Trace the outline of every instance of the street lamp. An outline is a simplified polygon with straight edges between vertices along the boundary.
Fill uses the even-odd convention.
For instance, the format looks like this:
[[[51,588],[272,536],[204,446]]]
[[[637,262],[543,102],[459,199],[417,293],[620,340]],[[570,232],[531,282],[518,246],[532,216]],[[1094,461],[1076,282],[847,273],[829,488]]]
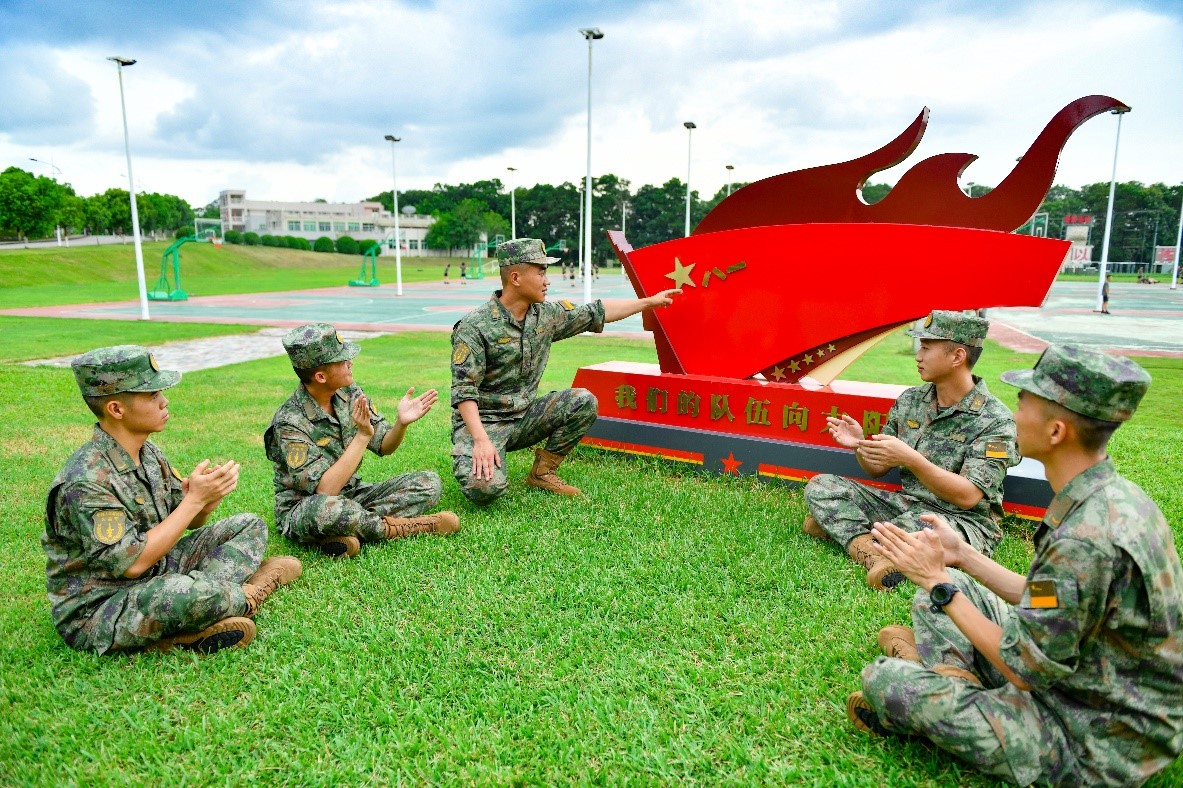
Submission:
[[[1107,271],[1114,204],[1116,177],[1116,170],[1120,137],[1122,115],[1130,111],[1130,107],[1117,107],[1110,112],[1118,116],[1118,122],[1115,143],[1115,148],[1103,242],[1102,254],[1099,269],[1099,278],[1097,290],[1095,311],[1101,311],[1103,304],[1103,293]]]
[[[106,58],[116,63],[119,82],[127,164],[127,174],[129,187],[130,205],[140,302],[140,319],[150,320],[148,305],[138,213],[131,158],[122,76],[122,68],[134,65],[137,60],[116,56]]]
[[[727,185],[727,196],[731,196],[733,178],[733,174],[734,166],[729,164],[724,166],[727,171],[728,180]]]
[[[1180,218],[1175,250],[1175,256],[1173,268],[1171,288],[1169,289],[1175,290],[1177,286],[1180,253],[1183,240],[1183,204],[1181,204],[1180,211]]]
[[[591,169],[592,129],[592,41],[603,39],[604,33],[597,28],[578,29],[588,43],[587,160],[585,184],[583,234],[581,241],[581,265],[584,278],[584,303],[591,303],[591,229],[592,173]]]
[[[623,200],[621,207],[621,232],[623,236],[626,232],[627,215],[630,206],[628,200]]]
[[[516,199],[514,183],[514,174],[516,171],[516,167],[506,167],[510,174],[511,211],[511,240],[516,239]]]
[[[384,138],[391,143],[392,159],[392,210],[394,217],[394,230],[396,274],[396,296],[403,296],[401,273],[401,243],[399,221],[399,211],[397,199],[397,175],[395,151],[395,143],[399,142],[401,138],[388,134]]]
[[[688,132],[687,176],[686,189],[685,231],[685,235],[687,238],[690,234],[691,191],[690,186],[691,160],[691,152],[692,132],[696,127],[695,123],[688,121],[683,123]]]

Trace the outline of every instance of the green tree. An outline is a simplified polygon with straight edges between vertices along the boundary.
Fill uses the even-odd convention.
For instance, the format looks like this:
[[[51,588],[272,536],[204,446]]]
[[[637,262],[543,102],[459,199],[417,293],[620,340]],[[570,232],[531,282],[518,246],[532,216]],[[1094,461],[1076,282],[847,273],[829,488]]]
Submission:
[[[548,247],[560,241],[566,241],[570,248],[577,248],[580,193],[572,183],[566,182],[556,187],[548,184],[538,184],[528,189],[518,189],[516,201],[518,236],[540,238]]]
[[[53,235],[59,212],[65,192],[61,185],[48,178],[38,176],[16,167],[9,167],[0,174],[0,233],[11,234],[23,238],[39,238]]]
[[[630,241],[634,247],[646,246],[684,236],[685,185],[679,178],[673,178],[661,186],[644,185],[638,189],[633,199],[630,213],[629,230]]]
[[[487,204],[477,199],[470,198],[461,201],[453,210],[437,214],[436,219],[429,230],[425,239],[430,248],[454,250],[458,249],[469,250],[480,240],[481,234],[486,224]]]

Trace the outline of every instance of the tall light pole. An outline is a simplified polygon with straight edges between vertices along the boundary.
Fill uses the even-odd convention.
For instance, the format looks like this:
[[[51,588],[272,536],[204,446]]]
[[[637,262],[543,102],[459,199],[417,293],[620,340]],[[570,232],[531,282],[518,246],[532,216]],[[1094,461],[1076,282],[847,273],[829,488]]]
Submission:
[[[116,63],[119,83],[127,165],[127,173],[129,188],[131,217],[133,229],[133,239],[137,269],[140,304],[140,319],[150,320],[144,270],[142,248],[135,188],[132,167],[122,76],[122,68],[136,64],[136,60],[123,57],[112,56],[107,59]]]
[[[584,303],[591,303],[591,280],[592,216],[591,212],[592,192],[591,152],[592,142],[592,42],[604,38],[604,33],[597,28],[585,28],[578,30],[588,42],[587,154],[587,162],[585,184],[583,234],[581,241],[581,263],[584,280]]]
[[[1103,304],[1103,291],[1106,279],[1113,214],[1116,178],[1116,170],[1119,146],[1122,115],[1130,110],[1129,106],[1112,109],[1111,113],[1118,116],[1118,122],[1115,143],[1114,157],[1109,194],[1105,228],[1103,238],[1102,254],[1099,269],[1099,278],[1097,290],[1095,311],[1101,311]]]
[[[727,171],[728,182],[727,183],[727,196],[731,195],[733,179],[733,174],[734,166],[729,164],[724,166]]]
[[[514,182],[514,175],[516,167],[506,167],[510,174],[511,213],[511,240],[516,239],[516,198]]]
[[[55,182],[61,177],[62,171],[51,161],[47,162],[29,156],[29,161],[40,163],[44,165],[48,165],[51,169],[51,174]],[[56,242],[59,247],[63,245],[63,234],[61,224],[55,224],[55,230]],[[65,242],[68,247],[68,235]]]
[[[1177,285],[1180,253],[1183,240],[1183,204],[1181,204],[1180,211],[1180,218],[1175,250],[1175,256],[1173,268],[1171,290],[1177,289]]]
[[[685,236],[688,237],[690,233],[691,193],[690,183],[691,165],[691,154],[692,132],[696,127],[695,123],[688,121],[683,123],[688,132],[687,165],[686,194],[685,225]]]
[[[627,200],[623,200],[621,208],[621,231],[622,235],[626,233],[627,213],[628,215],[629,204]]]
[[[394,224],[396,268],[396,296],[403,296],[401,273],[401,242],[399,220],[399,210],[397,198],[397,176],[395,144],[402,139],[389,134],[383,137],[391,143],[392,159],[392,210],[394,217]]]

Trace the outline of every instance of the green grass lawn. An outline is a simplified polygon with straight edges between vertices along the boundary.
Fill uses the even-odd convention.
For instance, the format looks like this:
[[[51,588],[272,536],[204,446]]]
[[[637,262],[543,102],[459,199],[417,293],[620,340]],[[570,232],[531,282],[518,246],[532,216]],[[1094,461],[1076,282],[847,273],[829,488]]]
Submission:
[[[58,247],[0,250],[0,308],[11,308],[138,299],[134,246],[116,245]],[[267,247],[192,243],[181,246],[182,286],[191,296],[218,295],[342,286],[358,277],[363,259],[360,255],[321,253]],[[449,258],[407,257],[402,260],[403,282],[425,281],[439,279]],[[143,243],[146,286],[151,290],[160,275],[161,257],[169,242]],[[378,278],[384,283],[395,282],[394,258],[381,257],[378,262]],[[452,276],[458,276],[458,260],[453,260]]]
[[[362,474],[371,480],[409,469],[433,468],[445,479],[443,506],[459,512],[463,530],[453,537],[410,540],[369,547],[355,560],[337,563],[272,536],[269,554],[294,553],[304,561],[304,576],[269,599],[257,619],[259,635],[248,649],[201,658],[183,654],[94,657],[67,649],[53,630],[44,591],[44,557],[39,545],[45,489],[68,455],[90,435],[91,423],[68,370],[14,365],[21,351],[9,349],[0,370],[0,459],[8,473],[0,492],[7,535],[0,566],[0,784],[295,784],[488,783],[791,784],[894,786],[990,785],[926,743],[860,735],[847,722],[843,705],[863,665],[876,656],[875,635],[881,626],[909,621],[910,592],[873,593],[849,559],[801,534],[802,498],[793,488],[687,472],[676,465],[579,449],[563,474],[586,493],[575,501],[525,489],[521,482],[531,459],[522,452],[510,456],[511,492],[486,510],[467,504],[450,475],[448,408],[442,404],[410,429],[405,445],[390,458],[367,457]],[[183,473],[203,458],[234,458],[243,463],[241,484],[219,512],[254,511],[271,520],[271,469],[262,452],[262,429],[297,382],[283,358],[187,374],[170,395],[173,420],[157,441]],[[1155,380],[1142,411],[1113,440],[1116,465],[1158,500],[1183,544],[1183,495],[1180,491],[1183,373],[1178,361],[1144,359]],[[447,334],[407,333],[365,341],[355,377],[387,413],[407,387],[448,389]],[[154,324],[93,321],[85,337],[56,320],[10,319],[1,328],[39,346],[37,356],[73,353],[86,346],[164,339]],[[567,387],[578,366],[610,359],[653,361],[650,342],[578,337],[555,346],[543,388]],[[915,383],[907,339],[891,338],[863,359],[847,378]],[[999,371],[1035,360],[990,344],[978,368],[996,392],[1013,404],[1013,390],[996,381]],[[998,553],[1003,563],[1022,571],[1031,555],[1028,525],[1015,522]],[[1152,785],[1183,783],[1183,765],[1176,763]]]

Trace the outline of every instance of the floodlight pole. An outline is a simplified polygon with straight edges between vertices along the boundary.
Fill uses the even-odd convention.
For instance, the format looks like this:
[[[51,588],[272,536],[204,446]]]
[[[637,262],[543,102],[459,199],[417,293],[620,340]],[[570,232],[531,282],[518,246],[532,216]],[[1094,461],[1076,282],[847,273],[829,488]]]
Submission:
[[[384,138],[391,142],[392,160],[392,210],[394,217],[394,237],[396,272],[396,296],[403,296],[401,273],[401,244],[399,220],[399,211],[397,197],[397,175],[395,149],[395,144],[402,139],[388,134]]]
[[[516,240],[516,198],[514,182],[514,174],[516,171],[516,167],[506,167],[510,174],[511,215],[511,240]]]
[[[591,212],[592,192],[591,152],[592,148],[592,42],[603,38],[605,34],[597,28],[586,28],[578,30],[588,42],[587,158],[583,215],[582,240],[581,266],[584,279],[584,303],[591,303],[591,280],[592,216]]]
[[[127,164],[131,214],[140,303],[140,320],[150,320],[144,270],[141,237],[138,216],[138,211],[132,167],[122,76],[122,68],[136,64],[136,60],[123,57],[114,56],[106,58],[116,63],[120,90],[121,106]]]
[[[686,196],[685,223],[685,236],[688,237],[690,233],[691,199],[690,177],[691,173],[691,160],[692,132],[696,127],[695,123],[688,121],[683,123],[688,132],[687,163]]]
[[[1095,311],[1101,311],[1103,307],[1103,294],[1107,271],[1115,194],[1116,170],[1119,146],[1122,115],[1130,111],[1129,107],[1112,109],[1111,113],[1118,115],[1118,120],[1112,172],[1103,242],[1102,254],[1099,269],[1099,278],[1097,290]]]
[[[727,190],[726,194],[729,196],[731,195],[733,180],[733,174],[734,166],[729,164],[725,165],[728,177]]]

